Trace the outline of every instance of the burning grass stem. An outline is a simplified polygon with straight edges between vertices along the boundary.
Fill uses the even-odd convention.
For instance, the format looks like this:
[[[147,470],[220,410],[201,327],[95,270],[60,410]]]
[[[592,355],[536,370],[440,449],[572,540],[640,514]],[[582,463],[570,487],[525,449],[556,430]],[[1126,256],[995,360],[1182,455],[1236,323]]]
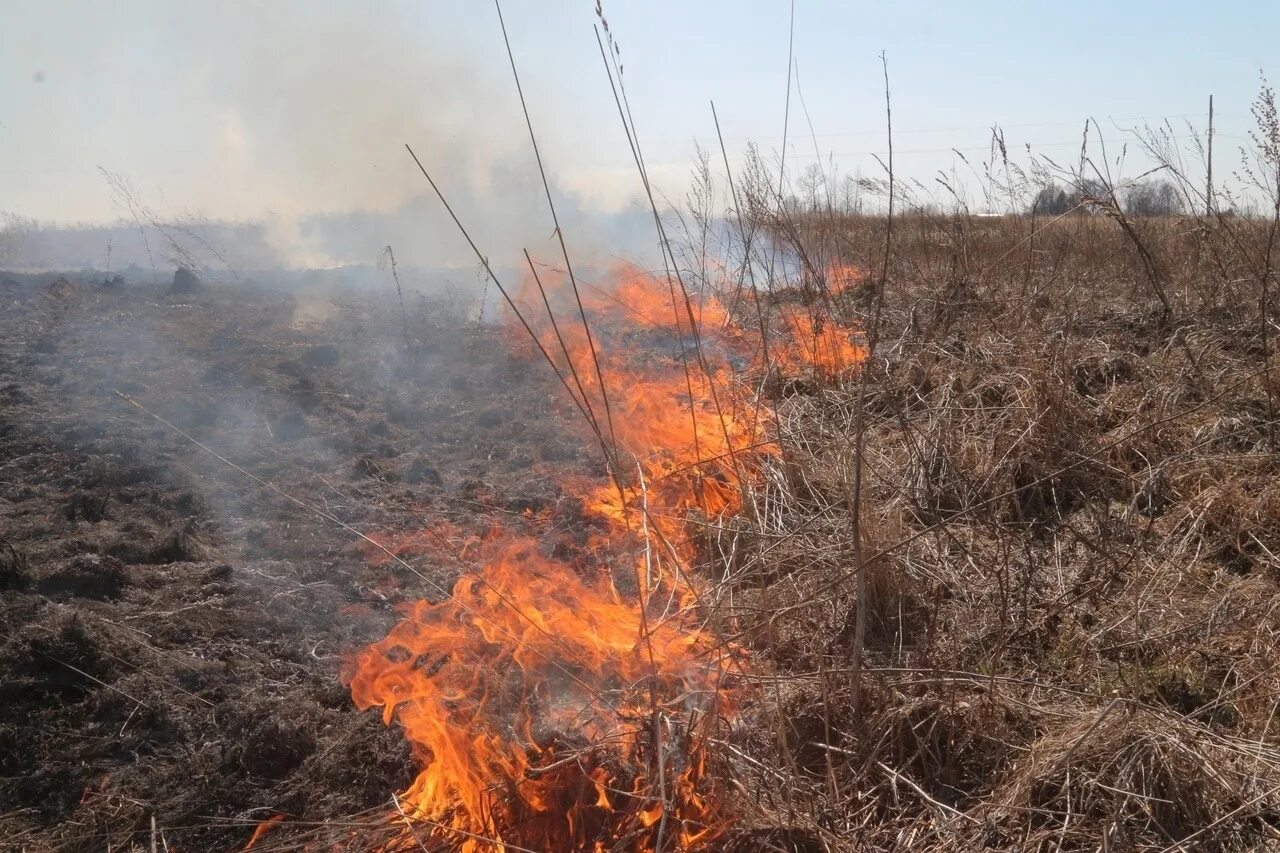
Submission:
[[[653,764],[659,784],[659,796],[664,806],[661,814],[654,844],[656,853],[662,853],[665,838],[668,813],[667,803],[668,798],[660,712],[660,703],[655,679],[652,675],[648,681],[651,708],[650,712],[651,742],[653,753]],[[641,589],[641,602],[640,613],[642,637],[649,660],[655,674],[658,670],[652,642],[652,636],[648,614],[649,606],[647,590],[651,589],[651,580],[647,578]],[[648,492],[642,467],[637,463],[637,471],[642,495],[642,525],[644,536],[644,565],[648,571],[652,564],[648,524]]]
[[[595,31],[602,59],[624,130],[652,212],[670,286],[673,273],[682,295],[684,306],[693,335],[695,353],[706,382],[718,420],[724,432],[725,441],[736,473],[740,482],[744,479],[745,473],[735,452],[717,390],[715,377],[706,360],[690,297],[661,220],[646,169],[624,90],[620,88],[620,79],[615,83],[613,71],[597,26]],[[693,429],[696,444],[698,431],[695,417]],[[694,403],[691,391],[690,405],[692,410]],[[682,340],[681,351],[684,359],[684,346]],[[687,381],[688,367],[686,362],[685,367]],[[677,300],[672,292],[673,303]]]
[[[585,407],[584,415],[588,418],[593,430],[599,435],[600,431],[599,423],[586,391],[582,384],[579,374],[562,335],[544,286],[530,255],[526,248],[523,253],[540,294],[550,323],[577,389]],[[607,455],[608,448],[601,444]]]
[[[692,433],[695,459],[701,459],[700,440],[696,414],[693,410],[694,402],[692,383],[672,275],[672,267],[676,265],[664,232],[647,176],[638,138],[634,131],[624,89],[621,90],[621,76],[619,71],[617,85],[597,27],[596,34],[602,58],[629,145],[649,201],[658,234],[680,345],[680,355],[690,402]],[[707,506],[704,485],[699,471],[697,485],[699,499],[705,511]],[[698,346],[698,329],[690,312],[691,334]],[[704,369],[708,382],[712,382],[709,373]]]

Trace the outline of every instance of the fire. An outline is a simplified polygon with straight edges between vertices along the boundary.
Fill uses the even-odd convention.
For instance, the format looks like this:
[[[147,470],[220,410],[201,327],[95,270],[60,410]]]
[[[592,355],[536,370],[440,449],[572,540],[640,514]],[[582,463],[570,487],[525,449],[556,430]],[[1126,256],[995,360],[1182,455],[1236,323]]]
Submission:
[[[258,824],[249,840],[242,849],[248,851],[255,847],[262,837],[286,817],[285,815],[277,813],[262,821]]]
[[[683,740],[701,735],[680,723],[694,709],[707,721],[729,712],[727,693],[715,689],[723,655],[712,637],[683,620],[647,621],[647,613],[621,597],[606,576],[589,583],[571,565],[543,554],[536,540],[493,530],[475,548],[486,573],[461,577],[448,600],[438,603],[416,601],[389,635],[357,657],[351,688],[358,708],[380,706],[386,723],[398,718],[424,769],[400,799],[409,818],[459,830],[462,850],[483,849],[464,833],[539,849],[586,850],[603,837],[612,842],[647,824],[644,816],[664,807],[650,798],[651,776],[664,775],[670,786],[700,787],[703,768],[677,747]],[[676,799],[667,836],[673,841],[698,836],[714,824],[714,815],[702,797]],[[664,742],[655,750],[655,730]]]
[[[824,378],[835,377],[860,364],[865,357],[865,351],[861,346],[850,341],[848,334],[828,317],[818,314],[787,314],[785,320],[791,333],[791,340],[796,346],[785,347],[775,355],[778,366],[787,372],[795,372],[809,368]]]
[[[561,489],[581,498],[591,526],[588,548],[568,553],[514,528],[494,528],[477,537],[446,525],[378,541],[395,551],[463,554],[477,568],[462,575],[443,602],[415,602],[387,637],[354,657],[347,677],[358,708],[380,708],[385,723],[400,722],[421,771],[398,801],[405,820],[437,842],[462,850],[668,850],[701,847],[722,835],[728,824],[713,766],[712,738],[739,703],[734,674],[742,655],[705,627],[698,605],[701,581],[690,571],[698,552],[685,530],[694,517],[710,519],[738,512],[772,446],[765,436],[767,414],[738,378],[743,371],[808,369],[831,379],[858,365],[863,351],[829,318],[775,317],[769,365],[731,329],[730,311],[712,294],[687,295],[680,283],[621,267],[608,288],[590,288],[581,294],[593,338],[558,310],[559,327],[538,324],[535,334],[593,418],[607,452],[611,482],[565,475]],[[542,280],[552,304],[567,304],[563,280]]]
[[[866,272],[861,268],[848,264],[836,262],[829,265],[826,270],[825,280],[831,293],[836,294],[842,293],[854,286],[861,283],[867,279]]]

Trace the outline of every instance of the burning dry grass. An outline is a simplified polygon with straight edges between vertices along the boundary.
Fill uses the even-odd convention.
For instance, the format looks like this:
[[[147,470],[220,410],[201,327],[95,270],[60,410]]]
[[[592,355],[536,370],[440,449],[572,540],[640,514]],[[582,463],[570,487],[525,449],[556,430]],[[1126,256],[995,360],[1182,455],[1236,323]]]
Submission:
[[[431,515],[364,537],[375,565],[408,569],[434,596],[403,606],[392,632],[351,659],[345,674],[359,708],[376,708],[409,739],[418,776],[384,808],[320,823],[267,817],[249,839],[253,850],[958,850],[1260,849],[1280,840],[1280,672],[1280,463],[1272,352],[1275,221],[1198,217],[1130,222],[1110,197],[1092,200],[1101,216],[983,219],[919,213],[895,220],[780,204],[762,173],[747,178],[732,262],[651,275],[628,269],[590,293],[533,263],[514,346],[553,368],[603,460],[595,475],[546,466],[557,499],[491,512],[479,487],[470,531]],[[272,754],[274,724],[262,725],[227,760],[250,764]],[[451,594],[408,560],[451,565]],[[3,564],[5,583],[26,584],[24,560],[10,547]],[[65,625],[54,652],[75,659],[85,634]],[[359,458],[359,477],[385,481],[388,469]],[[71,565],[49,582],[84,585],[83,570]]]
[[[385,723],[399,722],[415,751],[421,773],[396,804],[407,831],[463,848],[662,850],[702,847],[723,836],[729,822],[720,781],[726,766],[712,745],[736,711],[741,653],[710,625],[717,613],[702,602],[707,582],[691,569],[699,554],[697,531],[736,516],[776,445],[764,436],[769,417],[732,360],[737,354],[758,376],[779,369],[727,328],[728,316],[717,293],[688,294],[683,283],[622,267],[608,290],[595,289],[583,302],[580,327],[557,322],[557,303],[579,298],[576,283],[531,271],[545,318],[539,322],[520,310],[534,349],[556,370],[606,456],[609,480],[561,475],[559,486],[581,506],[577,520],[560,509],[527,518],[537,526],[588,525],[574,541],[562,540],[548,551],[538,539],[505,524],[461,545],[449,542],[451,531],[435,528],[392,544],[453,553],[469,567],[441,603],[418,602],[388,638],[356,657],[350,684],[358,707],[382,707]],[[830,379],[855,366],[861,352],[841,326],[794,322],[784,313],[772,346],[791,363],[813,356],[808,372]]]
[[[825,216],[772,231],[779,242],[804,236],[797,276],[758,295],[730,277],[682,307],[674,285],[632,274],[589,314],[603,328],[598,349],[578,331],[537,330],[545,354],[578,393],[617,482],[565,484],[600,527],[580,540],[611,555],[598,562],[548,568],[544,552],[527,551],[507,580],[488,580],[500,558],[463,583],[464,599],[511,610],[507,633],[524,635],[522,611],[539,621],[570,593],[542,654],[520,663],[515,681],[475,672],[487,660],[517,659],[525,648],[474,624],[494,648],[478,650],[455,696],[478,693],[514,719],[444,722],[468,702],[412,711],[446,734],[413,735],[425,771],[396,814],[434,839],[472,847],[640,849],[714,847],[741,849],[1250,849],[1280,836],[1280,757],[1274,725],[1280,524],[1267,325],[1250,314],[1241,281],[1206,283],[1225,266],[1183,222],[1151,222],[1146,258],[1159,258],[1170,315],[1148,288],[1134,287],[1133,232],[1090,217],[1060,221],[1019,268],[1005,261],[1028,242],[1025,220],[903,219],[882,311],[876,312],[877,281],[848,269],[872,269],[884,219]],[[598,719],[586,694],[568,710],[583,738],[573,743],[540,692],[566,696],[545,662],[572,663],[579,640],[604,667],[629,713]],[[424,744],[491,737],[508,761],[482,763],[474,802],[448,787],[422,796],[442,752]],[[385,659],[449,685],[447,649],[470,641],[434,632],[470,619],[428,608],[401,629],[432,632],[425,658],[412,641],[374,649]],[[692,690],[720,697],[695,737],[663,697]],[[690,661],[732,661],[733,702],[723,672],[689,681]],[[658,714],[683,735],[667,745],[642,723]],[[879,349],[864,368],[866,330],[880,312]],[[617,643],[607,641],[596,618],[616,607]],[[671,814],[681,833],[654,833],[656,815]],[[642,725],[628,739],[611,736],[623,718]],[[533,584],[550,583],[524,605],[509,606]],[[597,591],[577,586],[594,572],[609,581]],[[661,778],[687,782],[680,793],[662,793]],[[617,419],[608,431],[602,377]],[[618,571],[640,553],[638,570]]]
[[[1068,219],[1036,237],[1043,250],[1017,269],[1003,263],[1026,238],[1026,221],[900,220],[877,353],[862,372],[831,369],[809,337],[834,334],[851,362],[862,358],[875,280],[836,272],[873,263],[883,219],[825,219],[806,224],[828,256],[760,298],[729,286],[693,292],[698,344],[663,279],[624,274],[629,311],[617,308],[621,290],[586,297],[616,428],[604,443],[617,483],[545,457],[544,476],[557,478],[547,500],[514,502],[482,482],[456,496],[483,513],[440,512],[385,528],[382,546],[459,580],[452,597],[414,604],[394,631],[352,662],[356,698],[404,725],[421,775],[392,802],[356,816],[332,817],[349,772],[302,712],[262,700],[227,718],[245,734],[219,761],[251,775],[300,762],[299,775],[276,784],[284,801],[310,804],[264,826],[253,850],[497,848],[496,835],[511,849],[937,849],[1248,849],[1273,843],[1280,827],[1280,752],[1275,718],[1280,687],[1280,494],[1266,347],[1244,284],[1210,286],[1214,270],[1175,221],[1150,224],[1178,311],[1164,323],[1148,290],[1133,287],[1126,236],[1096,219]],[[0,581],[59,597],[116,597],[115,571],[68,562],[32,567],[21,549],[4,547]],[[133,696],[152,697],[100,651],[114,648],[91,620],[17,637]],[[534,323],[542,343],[607,424],[590,348],[580,332]],[[145,838],[149,808],[90,786],[75,813]],[[851,502],[858,412],[864,412],[863,497]],[[540,355],[523,342],[524,354],[500,369],[522,380]],[[221,830],[245,839],[267,813],[254,810]],[[97,503],[84,500],[59,510],[92,525]],[[376,485],[404,466],[402,459],[356,478]],[[758,346],[756,307],[764,308],[770,347]],[[18,813],[9,817],[34,844],[44,838]],[[361,787],[376,786],[363,740]],[[375,572],[395,564],[371,546]],[[175,537],[181,561],[202,559]],[[121,551],[129,565],[158,557]],[[549,277],[553,309],[566,296]],[[125,728],[151,726],[139,710]],[[181,809],[199,810],[194,788]],[[121,489],[123,473],[100,474]],[[297,385],[280,372],[281,394]]]

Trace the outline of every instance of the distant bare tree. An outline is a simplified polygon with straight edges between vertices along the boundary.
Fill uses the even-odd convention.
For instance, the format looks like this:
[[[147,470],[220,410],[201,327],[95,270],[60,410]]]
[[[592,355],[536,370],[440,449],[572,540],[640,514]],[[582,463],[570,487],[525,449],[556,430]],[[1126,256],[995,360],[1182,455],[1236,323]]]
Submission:
[[[1066,188],[1053,181],[1042,184],[1032,201],[1030,212],[1039,215],[1056,216],[1071,213],[1085,214],[1095,211],[1091,204],[1105,200],[1108,196],[1108,191],[1103,183],[1095,179],[1075,177]]]
[[[1123,194],[1123,204],[1125,213],[1131,216],[1161,216],[1178,215],[1185,212],[1184,196],[1173,182],[1161,179],[1137,182],[1129,187]]]
[[[1039,215],[1057,216],[1065,213],[1075,205],[1071,197],[1059,184],[1047,184],[1039,189],[1033,199],[1030,212]]]

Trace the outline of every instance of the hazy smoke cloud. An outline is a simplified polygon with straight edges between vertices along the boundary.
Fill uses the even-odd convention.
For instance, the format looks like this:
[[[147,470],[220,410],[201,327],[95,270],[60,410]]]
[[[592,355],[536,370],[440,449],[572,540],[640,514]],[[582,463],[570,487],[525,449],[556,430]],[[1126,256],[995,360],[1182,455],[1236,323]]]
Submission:
[[[126,224],[111,236],[96,230],[65,235],[74,247],[58,246],[58,233],[44,230],[39,239],[21,250],[22,234],[10,233],[9,260],[0,257],[0,266],[55,266],[73,259],[100,266],[107,253],[104,236],[113,238],[113,266],[167,264],[173,259],[156,247],[144,258],[146,239],[130,237],[130,225],[158,226],[180,215],[189,219],[206,210],[218,218],[243,216],[243,226],[212,226],[208,252],[191,250],[203,263],[259,266],[265,245],[281,266],[312,267],[375,263],[384,245],[392,244],[402,264],[435,267],[472,267],[476,261],[404,149],[412,145],[480,246],[497,263],[514,263],[522,247],[551,252],[554,232],[504,52],[482,57],[450,55],[431,10],[274,3],[240,7],[183,7],[162,25],[171,38],[161,49],[169,82],[184,94],[164,121],[199,130],[201,138],[192,140],[190,170],[162,184],[163,201],[156,201],[151,177],[136,205],[115,199],[115,210]],[[645,214],[598,211],[556,188],[569,246],[587,255],[644,253],[653,242]],[[534,115],[548,161],[555,190],[554,115]],[[130,178],[128,167],[108,162],[102,166]],[[200,227],[186,221],[189,233],[205,237]]]

